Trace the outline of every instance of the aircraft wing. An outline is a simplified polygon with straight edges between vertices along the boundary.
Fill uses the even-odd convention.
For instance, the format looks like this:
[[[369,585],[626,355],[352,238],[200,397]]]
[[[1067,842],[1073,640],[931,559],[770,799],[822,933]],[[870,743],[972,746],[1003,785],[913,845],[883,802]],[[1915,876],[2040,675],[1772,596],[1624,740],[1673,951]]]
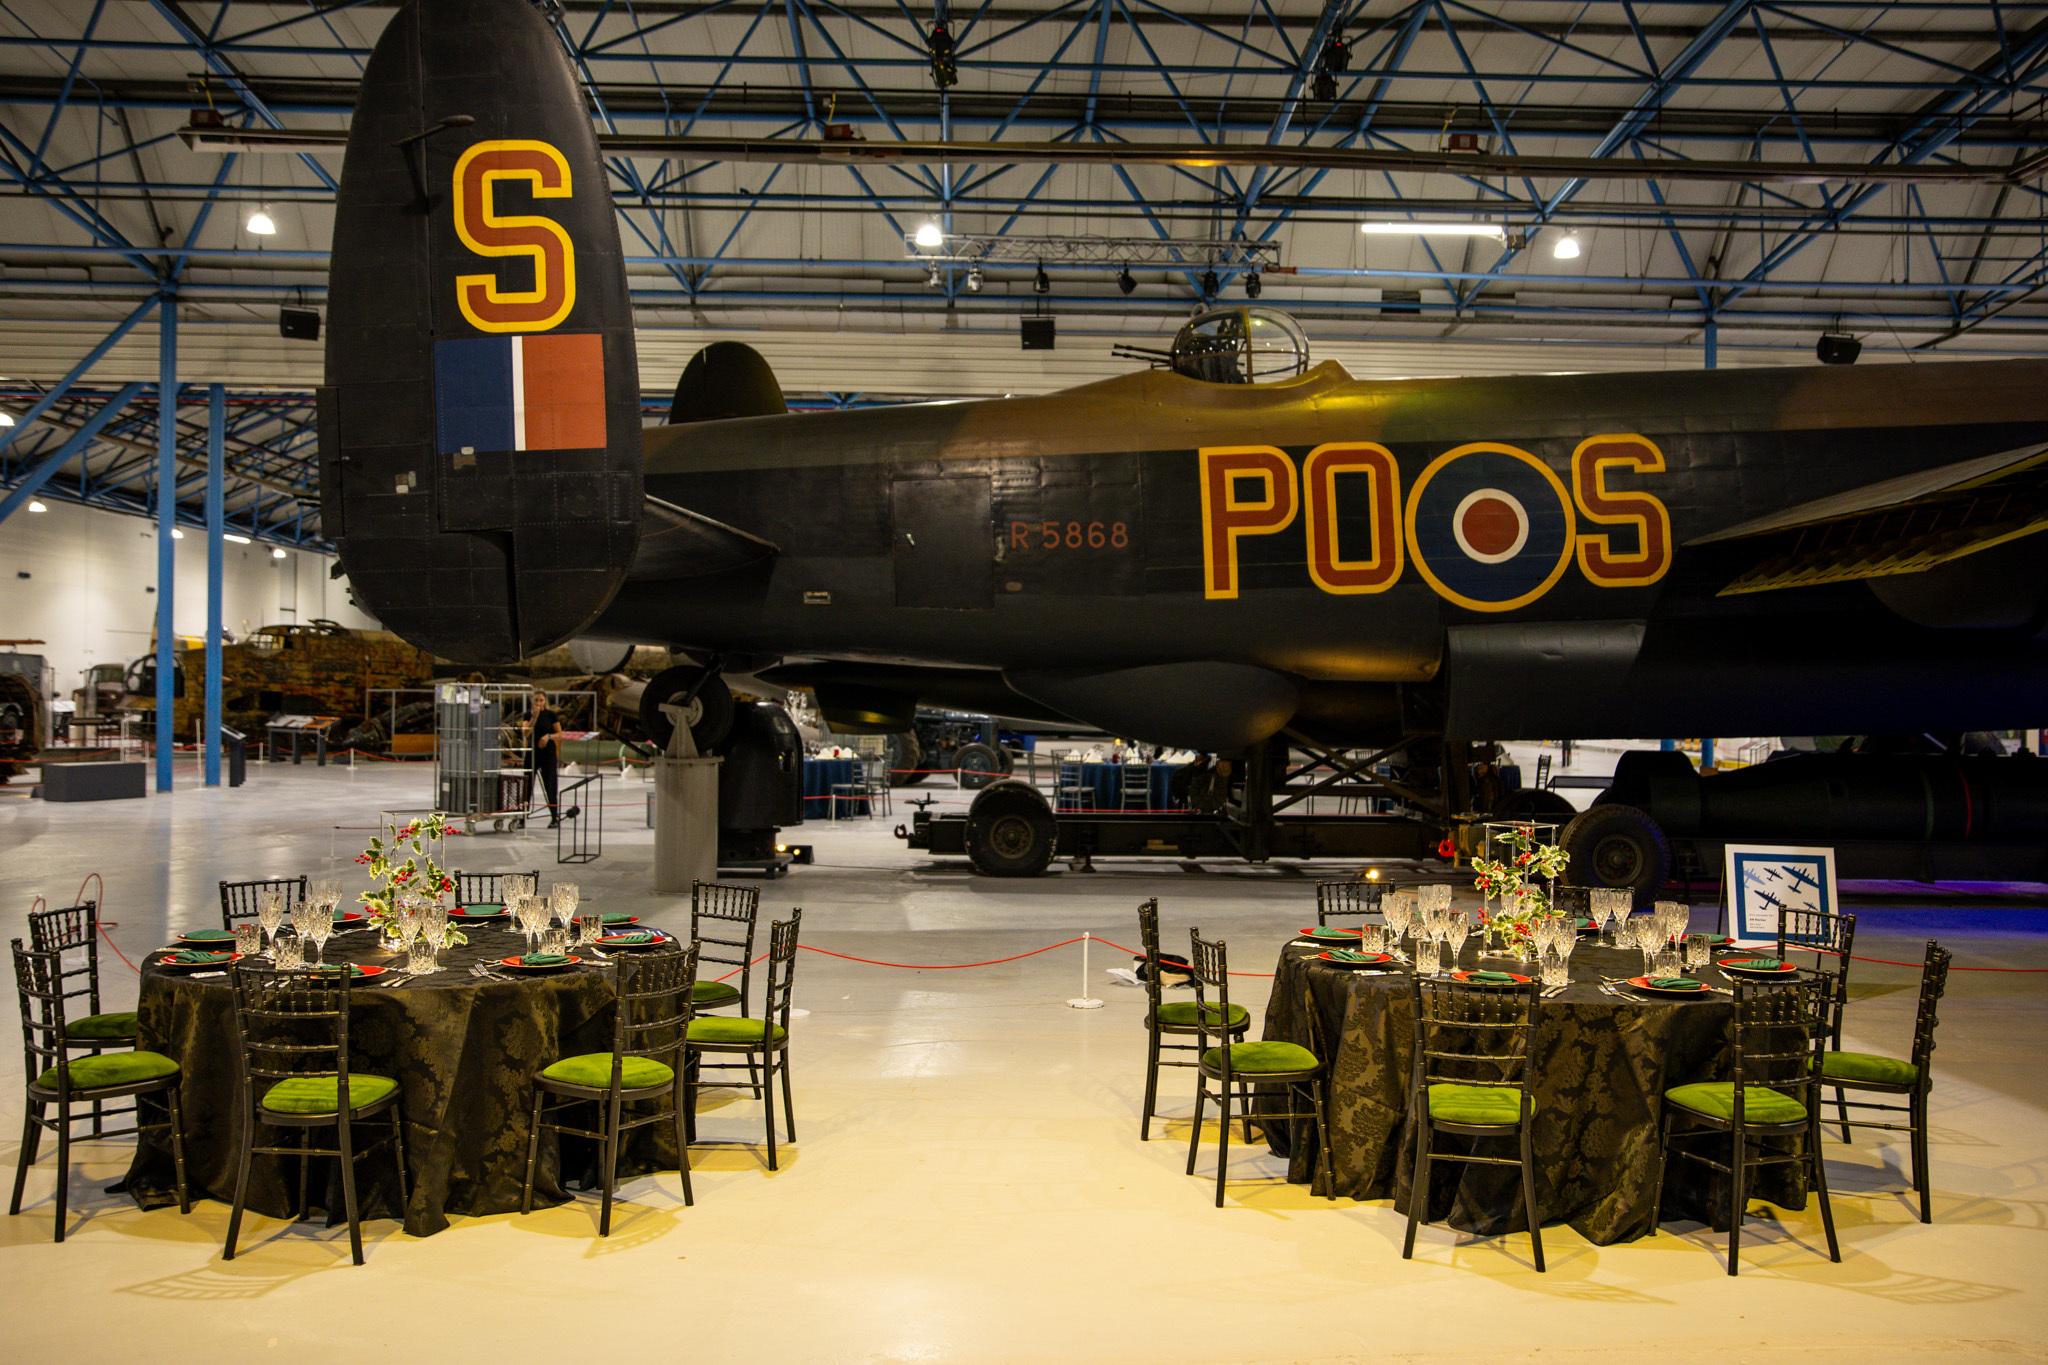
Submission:
[[[1725,596],[1917,573],[2048,529],[2048,443],[1992,454],[1875,483],[1774,513],[1688,542],[1689,546],[1753,541],[1759,557],[1719,592]]]
[[[780,554],[778,545],[692,511],[649,496],[644,501],[638,547],[627,578],[637,581],[696,578],[740,568]]]

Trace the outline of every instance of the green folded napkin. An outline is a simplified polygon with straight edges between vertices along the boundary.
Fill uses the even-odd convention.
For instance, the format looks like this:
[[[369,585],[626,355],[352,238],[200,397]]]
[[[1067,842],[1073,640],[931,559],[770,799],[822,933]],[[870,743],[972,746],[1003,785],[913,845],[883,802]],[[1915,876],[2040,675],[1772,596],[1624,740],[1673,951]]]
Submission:
[[[1753,956],[1751,957],[1731,960],[1738,966],[1756,970],[1779,970],[1786,964],[1778,957]]]
[[[332,920],[334,924],[338,925],[348,921],[352,918],[359,917],[361,912],[337,909],[332,913]]]
[[[1577,917],[1574,922],[1576,930],[1584,931],[1593,928],[1594,924],[1593,920],[1589,917]]]
[[[335,973],[343,970],[343,965],[331,963],[323,963],[305,969],[317,973]],[[355,964],[347,964],[346,971],[351,976],[359,976],[363,974],[362,968]]]
[[[481,902],[479,903],[466,903],[461,905],[458,913],[471,916],[492,916],[503,913],[505,908],[502,902]]]
[[[601,915],[601,923],[606,924],[613,924],[622,923],[632,920],[635,916],[622,912],[608,912]]]
[[[534,966],[563,965],[568,961],[568,956],[563,953],[530,953],[523,956],[520,960],[523,965]]]
[[[631,944],[640,944],[654,941],[658,936],[650,930],[634,930],[604,936],[607,943]]]
[[[1684,976],[1661,976],[1648,979],[1648,984],[1653,987],[1666,990],[1705,990],[1704,983]]]
[[[1369,954],[1360,950],[1344,948],[1328,950],[1327,955],[1333,960],[1349,963],[1356,963],[1377,961],[1381,955],[1377,954]]]
[[[1476,982],[1484,984],[1513,984],[1516,978],[1510,973],[1491,970],[1478,970],[1469,972],[1466,977],[1469,982]]]
[[[193,941],[231,941],[236,937],[232,931],[224,929],[202,928],[183,932],[179,935],[183,939]]]
[[[169,952],[162,960],[181,965],[207,965],[229,961],[233,953],[186,949]]]

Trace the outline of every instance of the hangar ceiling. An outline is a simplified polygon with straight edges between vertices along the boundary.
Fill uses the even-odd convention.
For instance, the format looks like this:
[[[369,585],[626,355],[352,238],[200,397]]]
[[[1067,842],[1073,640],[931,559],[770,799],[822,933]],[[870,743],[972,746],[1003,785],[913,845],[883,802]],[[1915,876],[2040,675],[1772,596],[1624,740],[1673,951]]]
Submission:
[[[586,85],[626,243],[651,411],[699,344],[739,336],[763,349],[798,402],[814,406],[1044,390],[1125,370],[1112,345],[1163,339],[1204,299],[1245,297],[1244,250],[1258,252],[1261,299],[1301,316],[1318,350],[1364,376],[1809,362],[1820,331],[1860,335],[1866,363],[2048,353],[2048,4],[1453,0],[1013,0],[939,7],[819,0],[575,0],[546,6]],[[208,4],[163,0],[6,0],[0,21],[0,408],[22,420],[0,430],[0,485],[15,486],[61,459],[43,494],[136,510],[152,498],[162,307],[175,307],[182,443],[203,450],[205,383],[227,385],[230,521],[263,538],[319,542],[310,399],[321,348],[277,335],[280,306],[321,306],[335,177],[362,64],[395,7],[387,0]],[[1018,315],[1043,309],[1059,320],[1057,350],[1019,352]],[[1361,223],[1480,223],[1497,237],[1363,233]],[[928,40],[935,19],[947,22],[958,82],[940,85]],[[1107,241],[1151,243],[1122,287]],[[936,266],[907,241],[927,221],[948,234]],[[220,124],[210,146],[181,137],[198,109]],[[954,243],[988,255],[973,281]],[[177,494],[196,518],[197,474]],[[277,232],[248,231],[260,209]]]

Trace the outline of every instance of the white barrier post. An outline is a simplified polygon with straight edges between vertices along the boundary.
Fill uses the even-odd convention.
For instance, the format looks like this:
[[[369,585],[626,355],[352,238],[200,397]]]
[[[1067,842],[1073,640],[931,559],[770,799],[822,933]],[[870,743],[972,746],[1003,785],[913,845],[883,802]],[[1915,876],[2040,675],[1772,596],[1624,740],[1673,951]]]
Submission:
[[[1089,972],[1090,946],[1093,935],[1085,931],[1082,937],[1083,945],[1083,967],[1081,995],[1068,1001],[1069,1007],[1077,1009],[1101,1009],[1104,1003],[1101,999],[1090,997],[1088,991],[1090,980]]]

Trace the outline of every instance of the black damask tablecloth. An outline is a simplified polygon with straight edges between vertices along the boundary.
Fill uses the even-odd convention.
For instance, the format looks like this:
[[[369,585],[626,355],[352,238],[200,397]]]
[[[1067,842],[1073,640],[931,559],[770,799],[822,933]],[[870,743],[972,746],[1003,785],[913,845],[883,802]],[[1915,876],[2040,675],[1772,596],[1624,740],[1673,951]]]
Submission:
[[[1544,1223],[1565,1222],[1596,1245],[1631,1240],[1649,1233],[1656,1200],[1660,1103],[1663,1091],[1688,1082],[1731,1079],[1732,998],[1718,994],[1697,1000],[1623,999],[1600,991],[1601,979],[1640,974],[1642,958],[1634,951],[1585,944],[1572,955],[1572,985],[1542,1002],[1531,1055],[1535,1076],[1532,1138],[1538,1211]],[[1333,1060],[1331,1147],[1337,1193],[1360,1199],[1391,1199],[1404,1214],[1411,1196],[1414,1133],[1407,1120],[1413,1037],[1412,979],[1408,973],[1337,967],[1315,960],[1316,948],[1293,944],[1281,951],[1263,1036],[1319,1048]],[[1464,1231],[1492,1235],[1522,1228],[1519,1175],[1515,1168],[1433,1162],[1427,1217]],[[1726,1228],[1726,1181],[1699,1163],[1673,1160],[1667,1170],[1664,1216],[1690,1218]],[[1751,1171],[1749,1196],[1792,1208],[1805,1207],[1803,1168],[1786,1164]],[[1305,1184],[1319,1178],[1308,1138],[1291,1145],[1277,1124],[1268,1137],[1275,1152],[1289,1156],[1289,1179]],[[1438,1134],[1438,1150],[1456,1150],[1459,1142],[1501,1143]],[[1303,991],[1312,1000],[1320,1038],[1311,1038]],[[1717,970],[1695,973],[1715,986],[1728,984]],[[1469,1150],[1511,1155],[1506,1145]],[[1464,962],[1472,966],[1476,947],[1468,943]]]
[[[594,958],[577,967],[503,982],[470,976],[470,965],[522,951],[523,936],[509,927],[469,927],[469,944],[442,951],[443,971],[388,986],[360,982],[352,988],[350,1018],[351,1070],[396,1078],[406,1122],[409,1199],[400,1211],[395,1171],[387,1148],[357,1160],[358,1201],[364,1218],[401,1217],[409,1234],[428,1235],[447,1227],[449,1215],[512,1212],[520,1205],[530,1127],[533,1075],[564,1055],[610,1051],[615,1006],[614,972]],[[188,1175],[193,1198],[232,1199],[240,1135],[234,1008],[227,979],[163,972],[153,956],[142,968],[138,1046],[180,1061]],[[535,1184],[536,1206],[565,1201],[561,1172],[585,1175],[594,1144],[543,1133]],[[145,1208],[175,1202],[173,1166],[166,1138],[144,1135],[127,1180],[128,1191]],[[267,1216],[287,1217],[297,1193],[296,1159],[258,1156],[253,1160],[247,1206]],[[673,1127],[663,1122],[632,1131],[620,1153],[620,1176],[678,1167]],[[404,959],[379,949],[374,932],[355,932],[328,941],[327,961],[390,965]],[[338,1217],[341,1194],[334,1160],[320,1160],[311,1203]],[[287,1130],[272,1129],[262,1140],[291,1139]]]

